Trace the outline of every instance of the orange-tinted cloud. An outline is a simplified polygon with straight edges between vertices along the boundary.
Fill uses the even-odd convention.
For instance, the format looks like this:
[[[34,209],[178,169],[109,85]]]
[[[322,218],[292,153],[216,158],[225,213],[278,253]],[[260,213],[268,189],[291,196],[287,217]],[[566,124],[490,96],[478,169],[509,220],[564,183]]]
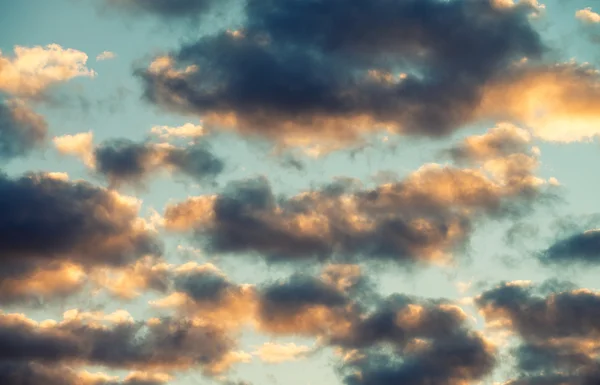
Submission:
[[[44,47],[40,46],[30,47],[15,46],[14,51],[14,56],[7,56],[0,52],[0,89],[16,96],[29,97],[41,96],[46,89],[52,85],[64,82],[77,77],[93,77],[97,74],[85,66],[89,56],[82,52],[74,49],[65,49],[56,44],[51,44]]]

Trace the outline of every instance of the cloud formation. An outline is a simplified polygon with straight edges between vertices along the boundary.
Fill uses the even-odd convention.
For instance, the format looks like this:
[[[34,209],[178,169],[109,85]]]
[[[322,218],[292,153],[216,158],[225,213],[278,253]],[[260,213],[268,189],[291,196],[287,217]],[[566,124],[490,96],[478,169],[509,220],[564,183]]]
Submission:
[[[522,282],[506,282],[478,296],[475,301],[490,327],[515,333],[520,337],[521,343],[514,352],[520,377],[508,383],[514,385],[555,384],[572,384],[581,385],[595,383],[600,377],[600,367],[598,363],[598,338],[600,331],[598,312],[600,301],[600,294],[587,289],[574,289],[572,284],[550,280],[538,286]]]
[[[165,170],[184,175],[200,182],[214,179],[225,169],[224,161],[218,157],[214,155],[208,143],[196,141],[181,147],[166,143],[138,142],[128,139],[109,139],[94,147],[92,132],[54,137],[54,145],[61,154],[78,156],[89,167],[105,177],[114,185],[125,183],[141,183],[150,175]],[[187,132],[183,133],[174,128],[165,128],[159,135],[161,139],[168,139],[172,137],[186,136]]]
[[[309,3],[298,1],[261,1],[247,1],[245,12],[248,21],[241,29],[202,38],[195,43],[185,45],[168,57],[159,58],[147,69],[136,72],[145,85],[145,96],[149,101],[180,112],[201,115],[207,124],[229,128],[244,134],[266,137],[285,145],[307,145],[338,146],[357,141],[365,134],[385,128],[401,133],[432,136],[445,135],[476,118],[473,113],[480,102],[486,84],[501,75],[513,61],[525,57],[538,58],[545,49],[527,17],[539,9],[531,2],[520,2],[510,7],[499,7],[487,1],[461,0],[446,2],[436,0],[386,1],[321,1]]]
[[[102,366],[107,368],[169,372],[175,370],[201,369],[207,375],[217,374],[225,370],[236,361],[234,349],[235,343],[217,327],[183,319],[151,319],[146,322],[135,322],[125,310],[110,314],[81,312],[77,310],[70,310],[64,314],[64,318],[61,322],[52,321],[36,322],[18,314],[0,314],[0,344],[3,348],[0,354],[0,362],[10,362],[31,367],[38,364],[80,366],[85,365]],[[143,380],[142,374],[136,374],[129,382]],[[147,379],[152,381],[152,376],[146,375]]]
[[[112,59],[116,58],[117,55],[113,52],[109,51],[103,51],[103,52],[97,55],[96,57],[96,61],[103,61]]]
[[[465,312],[458,306],[446,300],[425,299],[397,294],[386,297],[375,295],[365,300],[364,278],[356,265],[330,265],[317,277],[297,274],[284,279],[255,286],[234,284],[211,265],[186,267],[183,282],[176,278],[180,283],[175,292],[156,304],[165,307],[170,307],[190,317],[207,322],[216,320],[234,330],[246,325],[271,336],[301,336],[316,339],[318,346],[336,348],[341,352],[343,373],[347,384],[390,384],[394,383],[427,384],[457,384],[482,379],[495,367],[495,347],[481,335],[470,330]],[[310,352],[308,347],[267,344],[254,353],[263,359],[270,362],[292,359]],[[354,375],[359,370],[363,376]]]
[[[597,13],[593,11],[591,7],[589,7],[576,11],[575,16],[575,17],[585,23],[589,23],[593,24],[596,23],[600,23],[600,14]]]
[[[33,150],[41,145],[45,141],[47,133],[47,124],[44,118],[31,110],[22,102],[15,100],[0,100],[0,162],[3,163],[11,159],[24,156],[28,154]]]
[[[0,90],[16,96],[33,98],[43,96],[44,91],[50,86],[70,80],[77,77],[94,77],[96,72],[86,67],[88,56],[83,52],[73,49],[66,49],[56,44],[51,44],[44,47],[40,46],[28,47],[16,46],[12,57],[4,55],[0,50]]]
[[[515,126],[504,126],[479,137],[471,138],[448,152],[452,155],[482,166],[476,169],[430,164],[422,167],[401,181],[381,185],[373,189],[367,189],[351,181],[343,181],[287,198],[276,198],[268,181],[263,177],[233,182],[218,194],[193,197],[181,203],[167,206],[164,216],[166,228],[175,231],[192,232],[197,241],[211,252],[234,253],[253,253],[272,261],[314,258],[321,260],[333,259],[338,262],[370,259],[395,261],[401,263],[430,262],[446,262],[453,251],[462,250],[467,244],[475,222],[488,217],[504,217],[526,212],[532,203],[543,194],[545,182],[532,174],[539,164],[534,155],[528,153],[526,146],[529,137]],[[513,140],[502,147],[498,143],[507,139]]]
[[[16,178],[0,175],[0,210],[3,214],[0,219],[0,259],[2,263],[0,270],[0,281],[3,289],[0,297],[2,301],[24,300],[39,295],[43,297],[65,292],[70,288],[77,288],[83,271],[99,266],[125,266],[145,256],[161,256],[161,245],[155,234],[144,220],[138,217],[139,202],[112,191],[96,187],[86,182],[78,181],[74,182],[44,174],[30,174]]]

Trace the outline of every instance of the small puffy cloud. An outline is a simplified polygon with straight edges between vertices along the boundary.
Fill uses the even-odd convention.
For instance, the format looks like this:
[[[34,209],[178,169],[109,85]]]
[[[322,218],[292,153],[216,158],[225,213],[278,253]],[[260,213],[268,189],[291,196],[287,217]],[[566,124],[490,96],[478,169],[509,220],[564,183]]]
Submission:
[[[223,171],[225,166],[223,161],[213,153],[208,143],[194,143],[181,147],[149,143],[142,143],[124,139],[116,139],[103,142],[94,149],[95,168],[97,172],[105,176],[114,184],[129,182],[137,183],[143,181],[148,175],[163,170],[167,170],[184,175],[200,182],[213,179]]]
[[[597,13],[593,11],[591,7],[589,7],[576,11],[575,16],[578,19],[586,23],[600,23],[600,14]]]
[[[293,343],[281,344],[272,343],[268,342],[259,347],[253,354],[259,357],[263,362],[270,363],[278,363],[297,360],[306,356],[311,350],[311,348],[307,346],[297,345]]]
[[[115,186],[125,183],[131,183],[135,184],[143,182],[148,176],[165,170],[187,176],[197,181],[205,181],[213,179],[221,173],[225,166],[222,159],[213,154],[211,147],[206,142],[193,142],[180,147],[165,143],[139,142],[127,139],[113,139],[107,140],[96,146],[93,143],[93,133],[91,132],[60,136],[54,138],[54,144],[59,153],[67,155],[76,155],[91,169],[104,176]],[[163,127],[152,131],[159,132],[162,138],[174,136],[187,136],[192,131],[184,126],[183,128],[175,128]]]
[[[103,52],[97,55],[96,57],[96,61],[100,61],[109,60],[116,58],[117,56],[114,52],[108,51],[103,51]]]
[[[24,97],[32,97],[41,96],[46,89],[52,85],[68,81],[76,77],[94,77],[96,72],[86,67],[88,56],[83,52],[73,49],[65,49],[56,44],[51,44],[44,47],[40,46],[30,47],[15,46],[13,56],[7,56],[0,51],[0,89],[14,95]]]
[[[592,229],[571,235],[567,237],[559,239],[540,255],[540,259],[543,263],[552,264],[600,264],[600,230],[596,229]]]
[[[5,162],[11,159],[24,156],[31,152],[34,149],[40,146],[45,141],[47,133],[47,124],[43,117],[37,114],[21,101],[13,100],[8,101],[0,100],[0,161]]]
[[[472,136],[467,138],[460,144],[447,151],[453,159],[458,162],[464,162],[483,161],[491,159],[505,157],[517,153],[527,153],[531,137],[527,131],[508,123],[500,123],[483,135]]]
[[[64,155],[74,155],[79,157],[87,167],[95,167],[95,160],[93,152],[93,134],[91,130],[87,132],[79,133],[71,135],[66,135],[55,137],[53,139],[54,144],[58,152]]]
[[[183,125],[178,127],[162,126],[156,126],[151,129],[151,133],[155,135],[164,140],[183,138],[193,139],[197,138],[206,134],[205,129],[200,125],[195,125],[191,123],[187,123]]]

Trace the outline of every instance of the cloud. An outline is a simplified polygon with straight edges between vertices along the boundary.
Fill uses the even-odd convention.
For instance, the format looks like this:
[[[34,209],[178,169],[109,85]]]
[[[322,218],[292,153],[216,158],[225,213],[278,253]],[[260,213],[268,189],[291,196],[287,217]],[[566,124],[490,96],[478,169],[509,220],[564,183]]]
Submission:
[[[510,7],[497,7],[486,1],[464,0],[445,2],[435,0],[387,1],[335,1],[311,3],[255,0],[246,3],[246,24],[237,32],[225,32],[205,37],[153,62],[147,69],[136,71],[145,85],[145,98],[168,109],[202,117],[206,125],[235,131],[245,135],[265,137],[283,145],[307,147],[317,145],[327,150],[355,143],[365,135],[383,129],[405,134],[436,136],[446,135],[475,119],[474,113],[481,100],[485,85],[505,72],[512,62],[525,56],[535,58],[543,54],[544,48],[537,33],[530,24],[528,16],[538,10],[534,2],[522,2]]]
[[[311,348],[307,346],[303,346],[292,343],[285,344],[265,343],[254,352],[253,354],[258,356],[263,362],[270,363],[280,363],[288,361],[294,361],[300,359],[310,352]]]
[[[600,23],[600,14],[597,13],[593,11],[591,7],[589,7],[576,11],[575,16],[575,17],[585,23]]]
[[[398,357],[377,353],[372,353],[358,362],[348,366],[355,374],[348,375],[345,379],[346,385],[358,385],[362,384],[377,385],[407,384],[414,385],[435,385],[476,383],[490,374],[495,365],[494,350],[485,340],[475,333],[453,335],[448,338],[432,342],[422,351]]]
[[[35,294],[45,296],[64,293],[67,288],[78,286],[80,271],[103,266],[124,266],[148,255],[157,256],[161,255],[161,247],[155,233],[149,229],[145,221],[138,217],[139,202],[112,191],[96,187],[86,182],[58,179],[42,174],[29,174],[15,179],[0,174],[0,211],[2,215],[0,219],[0,256],[1,261],[0,276],[3,285],[2,300],[11,302],[11,292],[16,298]],[[65,276],[62,281],[52,282],[52,272]]]
[[[155,374],[140,372],[133,372],[129,374],[122,380],[117,377],[108,375],[101,373],[92,373],[85,371],[76,371],[67,366],[51,366],[38,363],[32,363],[9,361],[0,361],[0,383],[7,385],[36,385],[40,384],[53,385],[164,385],[169,381],[170,377],[164,374]]]
[[[117,56],[114,52],[108,51],[103,51],[103,52],[96,56],[96,61],[100,61],[109,60],[116,58]]]
[[[65,49],[56,44],[51,44],[44,47],[40,46],[29,47],[15,46],[13,57],[5,56],[0,50],[0,89],[16,96],[25,97],[37,97],[42,96],[44,91],[50,86],[70,80],[76,77],[94,77],[96,72],[86,67],[88,56],[83,52],[73,49]]]
[[[527,63],[516,65],[515,70],[487,84],[482,93],[482,99],[476,115],[501,120],[515,121],[523,127],[530,129],[533,135],[543,140],[566,143],[593,139],[599,134],[600,110],[600,71],[588,64],[580,65],[573,62],[550,65],[529,65]]]
[[[527,153],[531,139],[530,135],[527,131],[508,123],[500,123],[483,135],[469,137],[460,144],[448,150],[449,155],[457,162],[462,162],[471,163],[474,161],[484,161],[489,159],[505,157],[517,153]]]
[[[597,341],[600,330],[598,311],[600,300],[600,293],[586,289],[575,289],[571,283],[550,280],[540,285],[535,285],[517,282],[505,282],[496,287],[481,294],[474,300],[490,327],[517,333],[522,342],[514,352],[520,377],[509,383],[526,385],[541,384],[592,384],[600,377],[600,368],[597,360],[600,347]]]
[[[576,263],[592,264],[600,262],[600,230],[589,230],[584,232],[577,234],[558,240],[546,250],[540,254],[540,260],[544,263],[550,264],[554,263],[563,264],[578,264]]]
[[[459,306],[443,299],[427,299],[396,294],[384,297],[375,294],[371,297],[365,297],[365,287],[356,268],[348,265],[327,266],[319,277],[296,274],[287,278],[254,286],[233,283],[212,265],[190,265],[181,267],[182,277],[173,278],[180,284],[172,294],[155,304],[170,307],[186,316],[202,322],[216,322],[233,331],[243,326],[250,326],[260,332],[274,337],[297,336],[316,338],[317,347],[334,347],[343,359],[340,365],[347,384],[386,384],[390,383],[431,384],[463,383],[479,380],[491,373],[496,361],[495,347],[481,335],[470,330],[467,315]],[[311,348],[289,344],[281,345],[267,343],[253,353],[268,362],[282,362],[300,357],[311,352]],[[362,377],[352,375],[358,371],[362,373]]]
[[[34,149],[40,146],[45,141],[47,133],[47,124],[44,118],[31,110],[23,102],[15,100],[4,101],[0,99],[0,161],[5,162],[11,159],[24,156],[28,154]]]
[[[311,258],[341,262],[360,261],[366,254],[372,259],[394,261],[407,264],[426,262],[442,263],[448,261],[452,252],[464,249],[473,230],[474,223],[487,217],[497,218],[518,215],[528,210],[533,202],[543,195],[545,182],[532,174],[539,164],[534,156],[526,153],[512,153],[506,156],[483,158],[480,153],[477,161],[483,169],[458,168],[452,166],[426,165],[400,181],[381,185],[373,189],[366,189],[356,184],[334,184],[293,196],[276,198],[268,181],[264,177],[232,182],[217,194],[193,197],[183,202],[167,206],[164,216],[165,227],[173,231],[193,233],[196,240],[210,252],[231,253],[252,253],[273,261],[287,261]],[[497,130],[487,136],[497,135]]]
[[[200,368],[206,375],[219,374],[235,362],[235,342],[227,336],[217,327],[183,319],[152,319],[147,322],[135,322],[128,313],[123,311],[108,315],[100,313],[86,313],[73,310],[65,313],[63,321],[46,321],[38,323],[18,314],[0,314],[0,345],[14,347],[3,351],[0,362],[6,361],[22,363],[68,365],[83,365],[102,366],[107,368],[152,371],[161,371],[186,370]],[[142,376],[138,374],[132,377],[139,380]]]
[[[165,170],[175,172],[192,178],[197,181],[204,181],[213,179],[222,172],[225,166],[223,160],[214,155],[209,145],[203,142],[188,143],[183,148],[165,143],[139,142],[127,139],[109,139],[97,146],[93,145],[93,136],[91,132],[55,137],[54,142],[56,148],[61,154],[78,156],[87,166],[108,179],[112,185],[118,185],[124,183],[142,183],[149,175]],[[172,132],[170,128],[159,136],[183,135],[178,131]]]
[[[97,172],[104,175],[114,184],[125,182],[140,182],[150,174],[163,169],[172,170],[200,182],[213,179],[224,170],[224,162],[213,154],[208,144],[204,143],[194,143],[185,147],[178,147],[162,144],[140,143],[125,139],[116,139],[104,142],[94,149],[94,155]]]
[[[151,133],[155,135],[164,140],[183,138],[190,138],[194,139],[201,136],[204,136],[206,133],[203,127],[199,125],[195,125],[191,123],[187,123],[183,125],[178,127],[160,126],[156,126],[152,128]]]
[[[79,157],[87,167],[95,167],[95,160],[93,152],[93,131],[87,131],[89,132],[79,133],[71,135],[66,135],[55,137],[53,139],[54,144],[59,153],[66,155],[74,155]]]

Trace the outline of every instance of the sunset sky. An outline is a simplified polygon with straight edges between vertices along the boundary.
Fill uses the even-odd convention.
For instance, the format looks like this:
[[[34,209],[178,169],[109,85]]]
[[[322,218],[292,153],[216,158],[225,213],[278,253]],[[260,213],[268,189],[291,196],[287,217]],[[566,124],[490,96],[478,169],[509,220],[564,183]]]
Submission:
[[[0,0],[0,385],[501,385],[599,385],[600,377],[600,210],[597,206],[600,179],[600,1],[583,0]]]

